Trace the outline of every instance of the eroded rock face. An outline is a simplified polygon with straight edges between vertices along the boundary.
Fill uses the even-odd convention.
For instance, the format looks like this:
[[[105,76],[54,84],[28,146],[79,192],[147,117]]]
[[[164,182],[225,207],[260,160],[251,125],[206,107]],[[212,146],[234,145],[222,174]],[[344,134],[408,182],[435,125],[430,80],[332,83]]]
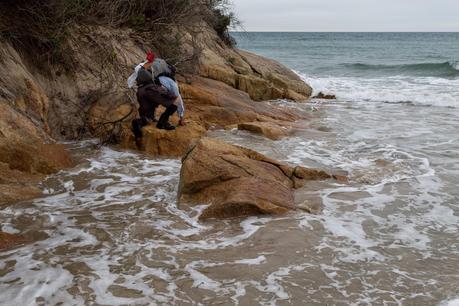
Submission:
[[[0,205],[13,203],[17,201],[32,199],[41,195],[41,191],[38,187],[38,182],[47,175],[73,164],[69,154],[62,145],[55,144],[51,136],[53,131],[49,124],[51,108],[51,102],[47,92],[45,82],[41,82],[42,78],[38,73],[34,75],[31,65],[26,64],[21,55],[10,45],[0,39]],[[60,118],[64,121],[70,118]]]
[[[200,75],[204,77],[223,82],[232,87],[248,93],[251,98],[256,101],[260,101],[278,99],[289,99],[297,101],[306,101],[311,95],[312,91],[311,87],[304,83],[299,76],[289,69],[276,61],[265,58],[246,51],[230,48],[221,42],[221,41],[212,29],[204,30],[198,35],[193,37],[195,42],[199,44],[202,49],[202,53],[200,57]]]
[[[294,189],[300,186],[300,182],[313,179],[327,179],[332,177],[323,171],[307,169],[300,167],[294,168],[276,161],[254,151],[237,146],[231,145],[219,140],[208,138],[203,138],[192,147],[189,152],[183,159],[178,197],[180,205],[191,204],[211,204],[201,215],[200,219],[237,217],[261,214],[281,214],[296,209],[294,201]]]
[[[286,67],[273,60],[262,57],[249,52],[235,49],[225,50],[221,50],[215,48],[212,50],[204,50],[201,68],[201,75],[205,77],[223,82],[235,88],[248,93],[251,98],[256,101],[260,101],[280,99],[288,99],[301,102],[306,100],[312,95],[312,88],[301,80],[296,74]]]

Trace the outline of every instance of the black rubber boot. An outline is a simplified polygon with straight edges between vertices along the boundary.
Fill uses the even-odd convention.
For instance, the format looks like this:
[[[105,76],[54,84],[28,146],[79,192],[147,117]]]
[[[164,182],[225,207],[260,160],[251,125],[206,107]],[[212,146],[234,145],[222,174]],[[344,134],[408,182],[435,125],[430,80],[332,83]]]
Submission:
[[[168,122],[166,122],[161,128],[161,129],[168,130],[175,130],[176,128],[176,127],[172,125]]]
[[[136,139],[141,138],[142,138],[143,134],[142,131],[143,124],[142,123],[142,119],[134,119],[132,122],[132,130],[134,134]]]
[[[169,121],[169,117],[177,110],[177,106],[175,105],[169,105],[171,106],[167,107],[163,114],[160,117],[156,126],[158,129],[173,130],[176,128],[168,122]]]

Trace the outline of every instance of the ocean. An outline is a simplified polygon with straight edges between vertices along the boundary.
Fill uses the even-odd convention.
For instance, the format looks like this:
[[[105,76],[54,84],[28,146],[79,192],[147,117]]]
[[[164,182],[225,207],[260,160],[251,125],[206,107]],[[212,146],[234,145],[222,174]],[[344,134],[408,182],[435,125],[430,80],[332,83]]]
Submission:
[[[239,47],[279,61],[296,71],[313,87],[316,92],[335,93],[341,101],[367,101],[397,103],[408,103],[425,105],[459,107],[459,33],[252,33],[239,33],[232,34],[236,39]]]
[[[284,215],[200,222],[198,218],[204,206],[177,208],[176,200],[181,164],[179,160],[153,159],[136,152],[125,152],[108,147],[99,147],[92,141],[68,143],[78,164],[75,168],[50,176],[42,185],[44,197],[4,208],[0,213],[1,230],[10,233],[33,232],[37,242],[0,254],[0,305],[378,305],[424,305],[459,306],[459,74],[456,62],[459,58],[459,33],[233,33],[241,48],[278,60],[292,69],[318,92],[337,95],[337,100],[312,99],[304,104],[281,100],[269,102],[307,114],[308,119],[289,137],[275,141],[237,129],[210,131],[209,136],[247,147],[286,163],[347,173],[349,182],[311,182],[296,192],[295,202],[313,204],[324,209],[314,215],[300,210]]]
[[[328,285],[340,291],[343,304],[430,305],[459,305],[459,132],[459,33],[233,33],[239,48],[278,60],[292,69],[313,88],[314,93],[336,94],[336,101],[312,100],[307,106],[320,114],[321,119],[316,125],[329,127],[333,135],[304,135],[284,142],[276,157],[294,163],[347,170],[354,185],[320,191],[325,208],[324,213],[320,219],[330,237],[323,239],[333,243],[322,246],[321,250],[333,249],[334,261],[324,263],[319,250],[317,263],[332,282]],[[337,300],[322,297],[310,304],[330,303],[335,304]],[[234,142],[250,146],[249,142],[239,139]],[[265,153],[272,152],[273,148],[265,147]]]

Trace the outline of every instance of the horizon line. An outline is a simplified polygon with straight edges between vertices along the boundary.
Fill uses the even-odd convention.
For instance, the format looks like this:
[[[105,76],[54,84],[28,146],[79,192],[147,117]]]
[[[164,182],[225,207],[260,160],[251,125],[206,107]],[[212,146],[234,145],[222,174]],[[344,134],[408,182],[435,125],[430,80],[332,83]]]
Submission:
[[[459,34],[459,31],[299,31],[295,30],[283,31],[270,31],[250,30],[252,31],[244,30],[233,30],[228,32],[233,33],[444,33]]]

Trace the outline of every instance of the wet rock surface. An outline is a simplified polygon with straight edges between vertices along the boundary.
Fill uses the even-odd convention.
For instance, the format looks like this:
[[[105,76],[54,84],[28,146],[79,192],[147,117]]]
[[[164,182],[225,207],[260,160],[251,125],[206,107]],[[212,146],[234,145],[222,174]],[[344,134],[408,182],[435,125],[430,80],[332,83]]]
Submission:
[[[236,217],[263,214],[282,214],[296,209],[294,201],[294,189],[303,186],[307,180],[319,180],[332,178],[323,171],[298,167],[294,168],[276,161],[254,151],[242,147],[231,145],[219,140],[208,138],[202,138],[183,159],[182,165],[178,198],[181,205],[188,204],[211,204],[202,212],[201,219]]]
[[[25,243],[26,239],[23,237],[19,235],[12,234],[1,232],[0,233],[0,251],[5,251],[14,247]]]
[[[293,72],[284,66],[273,60],[262,57],[249,52],[235,49],[223,50],[215,48],[207,48],[203,53],[203,64],[201,67],[201,76],[223,82],[235,88],[248,93],[251,98],[256,101],[272,100],[277,99],[288,99],[301,102],[306,100],[312,95],[312,90],[310,86],[306,84]]]
[[[248,131],[253,133],[262,135],[272,140],[276,140],[280,139],[289,135],[290,131],[289,129],[280,125],[272,123],[266,122],[249,122],[245,123],[238,124],[238,129]]]
[[[282,125],[291,124],[303,116],[302,112],[295,112],[290,109],[282,108],[266,102],[254,102],[248,94],[221,82],[200,77],[193,77],[189,83],[181,83],[181,89],[187,110],[185,121],[185,126],[179,126],[173,131],[158,130],[153,123],[143,128],[144,137],[140,148],[136,146],[129,125],[125,126],[124,136],[122,147],[132,149],[138,149],[153,156],[181,157],[188,149],[191,143],[205,135],[208,129],[223,128],[237,126],[241,129],[257,132],[271,139],[278,139],[287,135],[287,131]],[[103,108],[97,109],[97,114],[109,116],[104,120],[115,121],[129,113],[129,107],[125,107],[120,111],[116,111],[111,113]],[[172,124],[177,125],[178,119],[175,114],[171,119]],[[157,112],[157,116],[164,110],[160,108]]]
[[[0,142],[0,205],[34,198],[39,196],[43,193],[38,187],[38,183],[47,175],[54,173],[62,169],[73,166],[73,162],[71,157],[64,146],[59,144],[39,144],[32,145],[21,143],[10,143]]]
[[[312,97],[315,99],[321,99],[332,100],[336,100],[336,95],[330,94],[324,94],[323,92],[319,92],[316,96]]]
[[[155,124],[151,124],[143,128],[143,136],[140,147],[134,146],[134,139],[132,135],[129,135],[125,142],[126,147],[139,150],[153,156],[175,157],[180,158],[188,149],[190,144],[193,140],[198,139],[206,132],[205,128],[195,122],[191,122],[184,126],[178,126],[174,131],[168,131],[156,128]]]

